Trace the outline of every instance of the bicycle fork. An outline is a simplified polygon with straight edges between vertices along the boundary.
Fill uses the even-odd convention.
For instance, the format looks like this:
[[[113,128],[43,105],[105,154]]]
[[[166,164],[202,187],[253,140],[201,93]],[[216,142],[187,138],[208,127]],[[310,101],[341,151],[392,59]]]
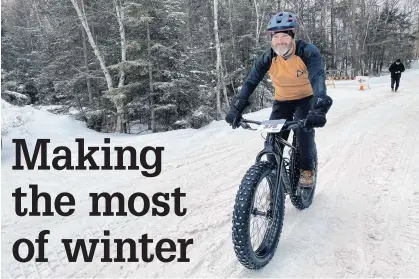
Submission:
[[[268,133],[265,143],[264,150],[260,151],[256,158],[256,163],[260,162],[262,157],[265,155],[267,155],[269,161],[275,160],[275,166],[276,170],[275,183],[272,190],[272,204],[277,204],[279,197],[279,190],[282,182],[284,186],[284,192],[285,190],[289,193],[292,193],[291,181],[286,170],[285,166],[285,162],[283,158],[283,150],[280,149],[280,143],[293,149],[296,148],[290,144],[286,141],[280,137],[276,138],[275,134]],[[276,216],[277,205],[270,207],[273,209],[272,216]],[[273,156],[273,158],[269,159],[269,156]],[[275,143],[278,139],[279,143]]]

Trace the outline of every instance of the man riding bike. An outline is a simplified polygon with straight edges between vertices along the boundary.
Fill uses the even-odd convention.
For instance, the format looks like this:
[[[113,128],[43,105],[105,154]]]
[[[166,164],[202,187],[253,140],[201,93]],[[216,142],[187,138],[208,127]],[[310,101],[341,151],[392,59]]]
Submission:
[[[272,17],[268,29],[272,39],[271,47],[258,58],[245,81],[238,95],[233,100],[229,111],[225,119],[234,129],[238,127],[243,111],[249,104],[248,99],[268,71],[275,90],[273,106],[270,120],[283,119],[292,120],[294,115],[296,120],[305,119],[305,128],[296,130],[297,138],[300,149],[300,162],[301,174],[299,180],[300,187],[313,187],[315,183],[314,162],[316,149],[314,138],[315,134],[312,128],[317,127],[323,127],[326,123],[326,114],[334,101],[326,94],[324,63],[321,55],[317,47],[310,43],[294,39],[297,23],[296,17],[293,13],[281,12]],[[271,155],[267,159],[276,165],[275,158]],[[290,131],[282,133],[287,140]]]

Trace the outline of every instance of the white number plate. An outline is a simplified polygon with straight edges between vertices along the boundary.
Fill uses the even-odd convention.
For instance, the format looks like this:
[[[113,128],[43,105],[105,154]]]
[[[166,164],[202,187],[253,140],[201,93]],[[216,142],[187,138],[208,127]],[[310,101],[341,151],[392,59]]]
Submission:
[[[280,132],[282,128],[286,121],[285,119],[282,119],[278,120],[268,120],[262,121],[261,125],[259,125],[258,130],[259,131],[261,131],[269,133],[276,133]]]

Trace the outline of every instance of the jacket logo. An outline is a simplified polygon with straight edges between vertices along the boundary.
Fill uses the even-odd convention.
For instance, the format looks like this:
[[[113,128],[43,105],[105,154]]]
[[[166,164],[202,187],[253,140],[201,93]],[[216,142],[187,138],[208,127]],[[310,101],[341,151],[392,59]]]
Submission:
[[[304,72],[300,70],[297,70],[297,77],[299,77],[304,74]]]

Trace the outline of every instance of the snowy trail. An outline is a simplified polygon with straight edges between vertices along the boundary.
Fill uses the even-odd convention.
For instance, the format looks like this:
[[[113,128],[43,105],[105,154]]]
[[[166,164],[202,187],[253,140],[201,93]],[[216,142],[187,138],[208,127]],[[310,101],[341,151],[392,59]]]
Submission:
[[[312,207],[304,211],[295,210],[287,198],[284,226],[277,252],[269,265],[259,271],[248,271],[236,261],[231,240],[231,215],[238,184],[246,170],[253,164],[254,158],[263,145],[263,140],[258,132],[230,129],[223,121],[215,122],[197,131],[184,130],[138,137],[118,135],[111,136],[112,145],[123,146],[132,145],[139,150],[145,146],[164,146],[162,172],[158,177],[150,179],[143,177],[139,171],[91,171],[87,172],[67,171],[11,171],[13,160],[12,138],[25,136],[29,139],[50,137],[54,146],[65,145],[75,148],[74,137],[83,136],[87,145],[103,145],[103,138],[110,135],[94,133],[75,122],[64,122],[64,118],[50,117],[50,125],[34,121],[34,129],[24,124],[3,137],[2,172],[2,269],[5,277],[259,277],[413,277],[419,274],[419,167],[419,89],[419,70],[411,70],[403,75],[400,93],[390,93],[386,84],[389,77],[374,78],[373,88],[364,92],[338,86],[328,91],[335,101],[329,115],[327,127],[315,131],[320,165],[318,187]],[[60,238],[103,238],[104,229],[109,229],[112,237],[137,239],[146,233],[155,240],[164,239],[194,238],[194,244],[187,250],[191,263],[162,263],[156,260],[151,263],[100,263],[100,255],[91,263],[68,263],[64,250],[60,243]],[[147,215],[143,217],[90,217],[86,214],[91,210],[88,192],[121,192],[127,196],[138,191],[150,194],[158,192],[171,192],[178,187],[187,194],[181,204],[188,209],[186,217],[156,217]],[[17,217],[14,213],[14,204],[10,194],[18,187],[28,190],[28,183],[38,183],[41,191],[48,191],[52,196],[67,191],[73,194],[76,200],[76,211],[72,217]],[[46,252],[50,262],[21,264],[11,258],[13,241],[21,237],[34,239],[42,229],[52,230]],[[250,119],[265,119],[271,111],[266,109],[245,116]],[[27,113],[46,121],[47,113],[27,109]]]

